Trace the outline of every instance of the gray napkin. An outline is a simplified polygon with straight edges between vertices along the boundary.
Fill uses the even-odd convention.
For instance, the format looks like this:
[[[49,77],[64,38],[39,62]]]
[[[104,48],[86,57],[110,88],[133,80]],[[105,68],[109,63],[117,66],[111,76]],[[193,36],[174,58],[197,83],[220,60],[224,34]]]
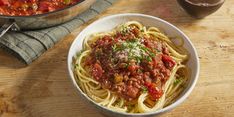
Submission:
[[[0,47],[9,53],[12,54],[20,60],[21,60],[27,64],[31,63],[40,56],[47,50],[52,47],[60,40],[68,34],[73,30],[97,15],[101,12],[105,10],[107,8],[112,5],[112,3],[116,1],[117,0],[97,0],[88,10],[77,16],[77,17],[70,21],[64,24],[62,24],[58,26],[40,30],[32,31],[11,32],[9,32],[2,37],[0,39]]]

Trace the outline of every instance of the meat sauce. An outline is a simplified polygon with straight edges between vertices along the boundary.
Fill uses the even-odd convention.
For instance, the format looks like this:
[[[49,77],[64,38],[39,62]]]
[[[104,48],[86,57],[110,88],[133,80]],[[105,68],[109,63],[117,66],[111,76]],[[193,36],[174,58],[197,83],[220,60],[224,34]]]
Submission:
[[[160,41],[156,41],[152,39],[154,37],[148,37],[140,34],[140,30],[134,27],[130,27],[127,31],[123,32],[119,31],[113,36],[105,36],[99,39],[91,45],[92,49],[91,55],[85,60],[85,65],[91,66],[90,72],[93,78],[100,83],[103,88],[108,89],[116,93],[120,96],[129,101],[137,99],[141,93],[148,92],[152,100],[156,100],[160,98],[163,94],[162,88],[165,83],[168,79],[172,70],[176,63],[169,55],[168,49],[164,43]]]
[[[41,14],[54,11],[60,9],[64,8],[71,5],[75,4],[81,1],[82,0],[0,0],[0,15],[17,16],[27,16],[32,15]]]

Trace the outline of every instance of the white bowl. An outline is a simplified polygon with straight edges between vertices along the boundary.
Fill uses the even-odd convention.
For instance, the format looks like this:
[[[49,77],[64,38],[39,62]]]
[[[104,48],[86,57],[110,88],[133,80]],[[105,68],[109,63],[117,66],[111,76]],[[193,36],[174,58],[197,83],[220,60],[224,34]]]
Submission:
[[[106,115],[113,116],[117,116],[121,117],[126,116],[131,116],[138,117],[145,116],[143,117],[149,116],[153,116],[158,115],[174,108],[180,104],[186,99],[193,89],[197,81],[199,73],[199,61],[197,53],[194,46],[193,45],[188,37],[180,30],[171,24],[159,18],[152,16],[141,14],[134,14],[129,13],[125,14],[119,14],[108,16],[104,18],[98,20],[91,24],[82,31],[76,38],[72,44],[69,51],[68,58],[68,68],[69,74],[74,86],[76,87],[79,95],[85,100],[90,103],[90,105],[95,107],[104,114]],[[157,27],[162,30],[169,36],[178,36],[184,39],[184,48],[186,48],[190,54],[190,56],[189,60],[186,65],[191,69],[191,77],[189,78],[188,85],[177,100],[172,104],[164,108],[154,112],[146,113],[133,114],[131,113],[125,113],[115,112],[106,108],[107,107],[100,106],[98,105],[84,93],[82,91],[76,82],[76,81],[73,74],[73,67],[72,60],[75,55],[80,51],[82,50],[82,43],[85,37],[91,34],[99,32],[103,32],[111,30],[118,25],[132,20],[140,21],[143,25],[148,26],[153,26]]]

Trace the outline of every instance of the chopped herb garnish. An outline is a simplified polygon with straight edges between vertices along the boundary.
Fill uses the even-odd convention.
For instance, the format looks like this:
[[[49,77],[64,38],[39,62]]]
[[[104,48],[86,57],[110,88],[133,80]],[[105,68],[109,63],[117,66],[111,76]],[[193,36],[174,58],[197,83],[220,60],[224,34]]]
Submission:
[[[136,56],[136,58],[135,58],[137,61],[137,63],[140,63],[143,58],[141,57],[143,56]]]
[[[148,48],[142,46],[141,49],[145,51],[146,52],[150,51],[149,50]]]
[[[112,48],[113,52],[121,51],[122,54],[122,52],[125,53],[129,53],[127,55],[128,60],[132,60],[132,59],[136,60],[136,61],[139,65],[143,59],[148,61],[152,61],[152,58],[156,56],[156,54],[150,49],[146,47],[145,46],[145,45],[140,42],[140,39],[134,38],[135,39],[131,39],[124,41],[126,42],[119,43],[112,45]]]
[[[150,56],[146,56],[146,58],[145,59],[150,62],[152,61],[152,58]]]
[[[126,68],[130,65],[127,63],[126,63],[124,64],[124,68]]]
[[[142,85],[141,90],[143,93],[149,92],[148,91],[147,87],[143,86]]]
[[[117,46],[115,43],[112,47],[112,49],[115,53],[116,52]]]
[[[175,79],[174,84],[175,85],[179,84],[182,80],[180,78],[176,78],[178,79]]]
[[[151,57],[155,57],[157,55],[155,53],[151,52],[149,53]]]

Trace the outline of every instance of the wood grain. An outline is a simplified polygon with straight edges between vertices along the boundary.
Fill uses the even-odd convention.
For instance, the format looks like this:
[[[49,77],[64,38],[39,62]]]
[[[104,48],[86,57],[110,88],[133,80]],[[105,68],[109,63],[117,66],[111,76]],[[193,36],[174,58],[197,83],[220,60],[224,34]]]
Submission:
[[[36,61],[29,66],[26,66],[10,55],[0,50],[0,117],[76,117],[80,116],[85,117],[101,117],[103,116],[80,100],[78,94],[68,78],[66,59],[69,47],[76,36],[83,28],[92,22],[102,17],[113,14],[130,12],[147,14],[159,17],[168,21],[178,27],[186,33],[194,44],[198,52],[200,60],[201,68],[200,76],[197,84],[192,93],[186,101],[176,108],[161,117],[176,117],[180,116],[185,117],[206,117],[210,116],[215,117],[229,117],[234,116],[234,39],[233,41],[234,33],[234,0],[226,0],[225,4],[215,13],[201,20],[194,19],[187,15],[178,5],[175,0],[119,0],[109,9],[94,19],[93,19],[81,27],[75,30],[61,41],[54,47],[44,54]]]

